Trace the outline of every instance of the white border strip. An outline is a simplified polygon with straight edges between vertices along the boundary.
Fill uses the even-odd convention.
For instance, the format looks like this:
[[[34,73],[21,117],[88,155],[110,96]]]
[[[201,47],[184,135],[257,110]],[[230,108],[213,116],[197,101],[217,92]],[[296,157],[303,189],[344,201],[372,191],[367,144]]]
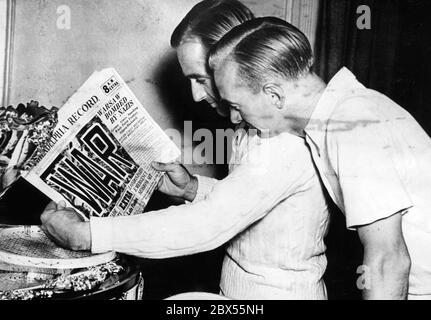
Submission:
[[[2,91],[2,105],[8,106],[9,102],[10,83],[11,69],[12,68],[13,46],[15,18],[15,0],[6,0],[6,30],[4,45],[4,60],[3,58],[4,64],[2,69],[2,74],[3,82],[1,87]],[[0,0],[0,1],[4,2],[5,0]]]
[[[7,4],[7,0],[0,0],[0,104],[4,103],[3,102],[4,80],[4,67],[5,63],[6,43],[6,30]]]

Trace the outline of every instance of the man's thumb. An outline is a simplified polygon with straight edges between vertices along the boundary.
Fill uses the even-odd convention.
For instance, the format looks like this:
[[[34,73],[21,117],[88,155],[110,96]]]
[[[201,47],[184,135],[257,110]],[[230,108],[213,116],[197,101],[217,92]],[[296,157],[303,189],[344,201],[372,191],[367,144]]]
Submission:
[[[151,164],[152,166],[155,170],[164,172],[168,171],[172,171],[174,169],[175,165],[176,164],[171,163],[167,164],[162,163],[153,161]]]

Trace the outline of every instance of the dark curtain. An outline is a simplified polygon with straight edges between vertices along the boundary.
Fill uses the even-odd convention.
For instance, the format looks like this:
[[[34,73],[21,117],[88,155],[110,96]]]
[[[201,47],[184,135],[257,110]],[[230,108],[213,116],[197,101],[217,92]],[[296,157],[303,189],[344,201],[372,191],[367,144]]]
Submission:
[[[431,97],[431,20],[428,16],[431,12],[431,1],[427,0],[321,0],[320,15],[316,45],[316,59],[315,72],[327,82],[344,65],[351,70],[364,85],[385,94],[410,112],[430,135],[431,133],[431,121],[430,117]],[[360,291],[357,287],[358,278],[357,269],[362,263],[362,248],[356,232],[346,231],[344,217],[332,203],[332,221],[329,233],[326,239],[328,263],[325,279],[330,299],[360,299]],[[357,12],[357,8],[362,5],[367,5],[371,10],[371,30],[360,30],[357,26],[357,21],[360,16]]]
[[[326,82],[343,66],[348,67],[364,85],[387,95],[411,113],[430,135],[431,133],[430,109],[431,103],[431,20],[428,16],[431,12],[431,1],[427,0],[322,0],[316,47],[316,71]],[[360,30],[357,26],[357,21],[360,15],[356,10],[361,5],[368,5],[371,10],[371,30]]]

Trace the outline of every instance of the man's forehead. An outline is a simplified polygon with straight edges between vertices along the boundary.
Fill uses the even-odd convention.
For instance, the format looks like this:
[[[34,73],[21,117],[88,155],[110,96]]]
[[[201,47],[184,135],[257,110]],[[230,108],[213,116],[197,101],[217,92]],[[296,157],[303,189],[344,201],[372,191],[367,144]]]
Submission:
[[[222,97],[228,99],[227,95],[231,96],[235,94],[236,89],[244,87],[244,83],[241,80],[238,73],[238,67],[237,63],[231,60],[226,60],[218,66],[218,67],[214,72],[214,79]]]
[[[181,43],[177,48],[177,51],[182,54],[199,56],[203,58],[207,55],[205,55],[205,50],[203,45],[199,40],[195,39],[191,39]]]
[[[196,76],[203,75],[207,75],[206,60],[205,51],[202,45],[198,42],[192,41],[194,42],[186,42],[181,44],[177,49],[177,55],[182,68],[186,76],[192,75]]]
[[[237,63],[232,60],[226,59],[218,65],[217,69],[214,70],[214,77],[221,81],[219,82],[228,83],[234,86],[238,86],[239,84],[237,73],[238,67]]]

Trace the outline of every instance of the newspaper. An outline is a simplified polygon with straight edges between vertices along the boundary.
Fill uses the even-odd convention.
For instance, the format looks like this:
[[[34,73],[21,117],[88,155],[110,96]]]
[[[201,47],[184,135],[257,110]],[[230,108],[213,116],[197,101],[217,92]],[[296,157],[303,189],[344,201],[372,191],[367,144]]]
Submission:
[[[99,217],[131,215],[142,213],[162,175],[151,167],[151,161],[168,162],[175,161],[180,155],[179,149],[155,122],[115,70],[110,68],[93,74],[58,112],[58,121],[51,137],[33,161],[37,164],[23,177],[54,201],[64,200],[68,205],[74,207],[86,220],[93,216]]]

